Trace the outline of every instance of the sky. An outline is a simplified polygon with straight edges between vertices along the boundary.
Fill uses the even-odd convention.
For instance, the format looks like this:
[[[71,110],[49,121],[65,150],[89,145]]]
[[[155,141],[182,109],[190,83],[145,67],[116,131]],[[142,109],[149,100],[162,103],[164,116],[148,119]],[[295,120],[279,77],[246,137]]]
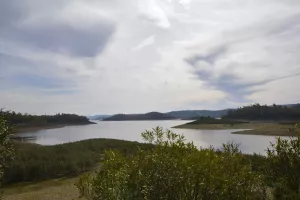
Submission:
[[[233,108],[254,103],[269,104],[286,104],[300,102],[300,0],[140,0],[0,0],[0,108],[36,114],[74,113],[84,115],[126,113],[140,113],[154,111],[164,112],[173,110],[200,109],[214,109]]]

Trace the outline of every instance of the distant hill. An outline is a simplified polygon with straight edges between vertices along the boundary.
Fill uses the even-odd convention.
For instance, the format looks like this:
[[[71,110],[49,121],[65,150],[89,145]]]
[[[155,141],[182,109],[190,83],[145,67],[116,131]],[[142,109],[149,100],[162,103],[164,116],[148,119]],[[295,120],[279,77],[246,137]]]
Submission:
[[[91,120],[101,120],[105,118],[111,117],[111,115],[96,115],[92,116],[88,116],[88,119]]]
[[[219,118],[225,115],[229,112],[230,109],[226,109],[222,110],[214,110],[216,111],[208,110],[188,110],[174,111],[166,113],[165,114],[172,116],[176,118],[183,119],[189,119],[191,120],[196,119],[200,117],[206,117]]]
[[[170,120],[175,119],[177,118],[166,114],[165,114],[157,112],[149,112],[151,113],[141,114],[130,114],[128,115],[124,114],[120,114],[114,115],[110,117],[103,119],[103,121],[121,121],[146,120]]]
[[[191,125],[208,124],[228,124],[232,125],[235,124],[250,123],[248,122],[235,120],[227,119],[218,119],[210,117],[201,117],[196,120],[192,122],[187,123],[187,125]]]
[[[259,103],[248,106],[241,107],[237,109],[229,111],[228,114],[223,117],[225,119],[233,119],[254,120],[262,120],[287,121],[285,120],[299,121],[300,119],[300,104],[280,105],[278,105],[274,104],[270,106],[268,105],[260,105]]]

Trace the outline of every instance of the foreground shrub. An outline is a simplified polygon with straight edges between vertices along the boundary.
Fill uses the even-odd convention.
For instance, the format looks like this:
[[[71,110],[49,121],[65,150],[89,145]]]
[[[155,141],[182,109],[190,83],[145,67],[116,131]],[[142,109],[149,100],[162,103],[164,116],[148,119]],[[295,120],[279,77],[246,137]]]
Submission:
[[[272,144],[271,147],[267,150],[268,158],[266,168],[266,173],[267,181],[274,190],[274,199],[300,199],[300,136],[288,139],[277,138],[276,144]]]
[[[148,150],[140,150],[135,154],[128,157],[118,151],[107,151],[105,155],[105,159],[99,171],[93,174],[82,176],[78,181],[77,186],[83,196],[92,200],[133,200],[137,199],[142,200],[192,200],[201,199],[205,200],[214,199],[264,199],[264,187],[261,177],[256,173],[251,170],[251,164],[245,160],[238,148],[236,144],[224,144],[221,152],[212,148],[206,149],[199,149],[191,143],[184,143],[184,137],[169,131],[164,132],[161,128],[157,128],[152,131],[147,131],[142,134],[143,139],[148,142],[157,145],[153,148]]]
[[[8,124],[4,117],[1,113],[1,109],[0,111],[0,186],[1,186],[3,175],[5,167],[7,167],[7,162],[12,159],[13,155],[13,147],[11,142],[9,138],[10,134],[12,133],[12,129],[11,128]],[[1,195],[0,197],[1,199]]]
[[[141,148],[151,148],[151,145],[140,144],[136,142],[132,142],[112,139],[92,139],[81,141],[51,146],[45,146],[20,142],[15,142],[15,159],[9,163],[8,168],[5,169],[4,178],[4,183],[8,184],[26,181],[26,182],[33,181],[47,180],[48,179],[63,177],[73,177],[93,169],[100,164],[105,150],[113,149],[117,149],[126,155],[130,155],[137,151],[137,147],[141,145]]]

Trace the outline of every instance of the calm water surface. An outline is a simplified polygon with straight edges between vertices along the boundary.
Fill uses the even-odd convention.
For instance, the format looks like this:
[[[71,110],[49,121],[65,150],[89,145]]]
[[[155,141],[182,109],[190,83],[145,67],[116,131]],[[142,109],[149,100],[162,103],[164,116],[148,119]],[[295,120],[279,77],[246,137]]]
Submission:
[[[176,120],[171,120],[169,121],[118,121],[120,122],[112,121],[97,121],[97,124],[81,126],[70,126],[56,129],[52,129],[23,133],[18,136],[31,137],[34,139],[29,142],[45,145],[52,145],[94,138],[106,138],[119,139],[142,142],[141,135],[140,137],[141,132],[160,126],[166,129],[170,129],[175,132],[184,135],[188,141],[193,141],[197,146],[207,147],[211,145],[217,148],[221,147],[221,144],[231,141],[236,142],[240,144],[240,149],[245,153],[255,153],[253,152],[264,154],[267,147],[269,147],[270,142],[274,142],[276,137],[270,136],[242,135],[231,134],[234,130],[201,130],[179,129],[172,129],[171,127],[182,124],[188,121]]]

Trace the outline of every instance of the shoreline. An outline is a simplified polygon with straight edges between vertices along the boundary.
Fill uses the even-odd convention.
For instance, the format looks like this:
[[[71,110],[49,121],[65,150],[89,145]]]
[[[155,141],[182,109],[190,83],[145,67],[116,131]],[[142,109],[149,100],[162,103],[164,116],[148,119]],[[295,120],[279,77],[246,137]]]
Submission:
[[[25,127],[18,127],[14,129],[14,134],[24,133],[28,132],[37,131],[51,129],[62,128],[66,126],[69,126],[67,125],[51,125],[47,126],[41,126]]]
[[[55,129],[62,128],[68,126],[82,126],[95,124],[97,123],[90,122],[92,123],[82,124],[65,124],[53,125],[39,126],[23,127],[15,127],[13,131],[13,135],[16,134],[24,133],[29,132],[33,132],[42,130]]]
[[[253,122],[249,122],[251,123],[243,124],[228,125],[220,124],[185,124],[173,127],[171,128],[184,129],[206,130],[236,130],[230,134],[250,135],[274,136],[280,136],[293,137],[299,135],[300,135],[300,130],[296,130],[293,132],[289,132],[289,128],[294,127],[291,125],[285,125],[277,123],[269,123]],[[245,130],[237,130],[239,129],[247,129]]]

